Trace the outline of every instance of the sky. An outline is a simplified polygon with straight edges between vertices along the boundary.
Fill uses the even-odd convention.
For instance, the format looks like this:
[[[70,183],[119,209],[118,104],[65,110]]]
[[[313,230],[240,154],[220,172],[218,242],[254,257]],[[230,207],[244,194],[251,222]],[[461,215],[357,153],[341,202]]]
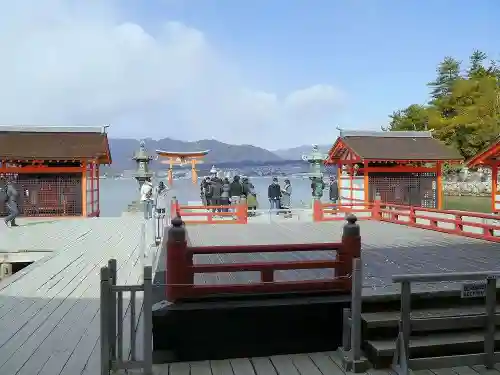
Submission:
[[[474,49],[483,50],[493,59],[500,59],[499,0],[477,0],[471,3],[452,0],[273,0],[0,0],[0,123],[8,125],[110,125],[110,136],[126,138],[172,138],[184,140],[215,139],[234,144],[252,144],[273,150],[308,144],[326,144],[335,142],[339,128],[353,130],[377,130],[388,123],[391,112],[413,103],[424,104],[428,98],[426,83],[434,78],[437,64],[447,55],[466,61]]]

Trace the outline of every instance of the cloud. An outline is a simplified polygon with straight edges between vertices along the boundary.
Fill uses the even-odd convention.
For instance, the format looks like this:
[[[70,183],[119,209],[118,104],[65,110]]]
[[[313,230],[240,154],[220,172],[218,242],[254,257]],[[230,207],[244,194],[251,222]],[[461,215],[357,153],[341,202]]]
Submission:
[[[222,55],[201,31],[179,22],[165,20],[163,26],[153,35],[134,21],[125,22],[117,2],[96,1],[76,2],[69,0],[19,0],[0,4],[0,124],[21,124],[94,125],[110,123],[112,136],[133,137],[170,137],[189,140],[212,138],[234,143],[250,143],[272,148],[277,148],[315,141],[314,130],[321,131],[327,126],[335,127],[332,120],[346,100],[343,91],[326,84],[318,84],[281,95],[249,88],[244,75]]]

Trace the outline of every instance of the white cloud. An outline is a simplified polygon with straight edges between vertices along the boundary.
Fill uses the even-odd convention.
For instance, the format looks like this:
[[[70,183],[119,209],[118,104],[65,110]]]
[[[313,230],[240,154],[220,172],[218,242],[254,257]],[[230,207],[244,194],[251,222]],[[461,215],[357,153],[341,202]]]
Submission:
[[[138,23],[122,21],[118,3],[99,1],[76,2],[69,0],[19,0],[15,2],[3,2],[0,8],[0,124],[54,124],[63,125],[112,123],[112,136],[156,137],[169,137],[192,140],[212,137],[228,142],[257,144],[265,147],[276,148],[317,141],[313,130],[319,131],[327,125],[334,128],[333,119],[344,99],[343,92],[324,83],[281,95],[249,89],[244,77],[212,46],[202,32],[178,22],[165,21],[163,28],[155,35],[148,34]]]

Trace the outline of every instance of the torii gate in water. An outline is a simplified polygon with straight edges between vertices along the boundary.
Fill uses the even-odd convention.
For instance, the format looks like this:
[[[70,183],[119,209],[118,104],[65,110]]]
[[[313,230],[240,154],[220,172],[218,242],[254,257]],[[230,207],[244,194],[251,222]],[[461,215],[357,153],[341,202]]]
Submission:
[[[203,163],[204,157],[208,154],[210,150],[199,151],[183,152],[179,152],[160,150],[156,150],[157,155],[161,158],[167,159],[160,162],[163,164],[169,164],[168,175],[168,179],[169,185],[172,185],[173,179],[173,167],[176,165],[182,166],[190,162],[191,166],[192,179],[193,185],[197,183],[198,176],[198,172],[195,165]]]

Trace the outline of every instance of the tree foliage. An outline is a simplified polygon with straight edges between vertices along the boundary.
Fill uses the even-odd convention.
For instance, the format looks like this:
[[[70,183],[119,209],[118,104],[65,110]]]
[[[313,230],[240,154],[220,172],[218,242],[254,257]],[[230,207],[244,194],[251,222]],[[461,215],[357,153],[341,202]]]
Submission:
[[[438,66],[436,79],[427,85],[431,89],[429,102],[425,105],[413,104],[390,115],[390,122],[388,127],[382,129],[388,131],[413,130],[432,130],[435,137],[457,148],[464,158],[468,159],[485,147],[500,134],[500,68],[496,62],[489,62],[486,54],[480,51],[474,51],[470,57],[467,69],[463,70],[461,62],[451,57],[445,57]]]

